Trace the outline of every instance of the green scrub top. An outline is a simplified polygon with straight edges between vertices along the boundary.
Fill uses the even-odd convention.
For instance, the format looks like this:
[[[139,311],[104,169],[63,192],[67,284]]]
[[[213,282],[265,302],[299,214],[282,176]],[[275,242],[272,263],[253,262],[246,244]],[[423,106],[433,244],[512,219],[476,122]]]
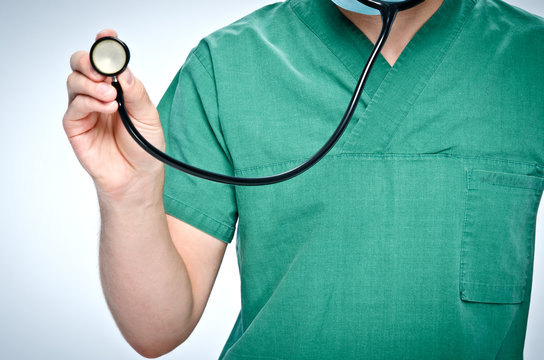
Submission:
[[[236,246],[241,282],[241,311],[220,357],[226,359],[522,359],[532,280],[536,215],[544,185],[544,20],[497,0],[445,0],[440,9],[417,33],[392,68],[380,55],[353,119],[340,141],[322,161],[298,177],[278,184],[258,187],[233,186],[205,181],[167,167],[164,194],[166,212],[229,244],[238,221]],[[193,49],[158,106],[166,137],[166,152],[186,162],[216,172],[247,177],[266,176],[285,171],[303,162],[324,144],[339,123],[373,44],[328,0],[289,0],[269,5],[206,37]]]

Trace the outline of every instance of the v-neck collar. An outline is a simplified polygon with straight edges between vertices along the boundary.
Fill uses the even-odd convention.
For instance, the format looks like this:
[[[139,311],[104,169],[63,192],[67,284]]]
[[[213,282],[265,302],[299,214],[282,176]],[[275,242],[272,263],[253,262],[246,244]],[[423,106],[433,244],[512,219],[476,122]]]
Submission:
[[[352,131],[344,135],[337,146],[343,146],[348,150],[357,143],[361,146],[360,134],[363,121],[366,134],[377,136],[363,147],[372,152],[386,149],[392,137],[391,132],[398,126],[425,86],[427,82],[441,62],[459,33],[466,19],[474,7],[476,0],[444,0],[442,5],[414,36],[405,48],[392,67],[380,53],[368,80],[361,98],[367,106],[362,118],[357,121]],[[373,45],[363,32],[341,13],[331,0],[289,0],[292,8],[299,18],[344,65],[355,79],[359,78]],[[379,115],[377,120],[371,115],[377,111]],[[370,138],[363,134],[365,142]],[[382,101],[384,98],[396,101]]]
[[[340,61],[352,75],[354,79],[358,80],[368,57],[373,46],[363,32],[359,29],[343,14],[338,9],[334,3],[330,0],[290,0],[291,6],[302,22],[304,22],[308,27]],[[373,94],[379,84],[391,67],[384,57],[380,54],[376,61],[370,77],[367,82],[363,96],[366,104],[370,98],[368,94]]]

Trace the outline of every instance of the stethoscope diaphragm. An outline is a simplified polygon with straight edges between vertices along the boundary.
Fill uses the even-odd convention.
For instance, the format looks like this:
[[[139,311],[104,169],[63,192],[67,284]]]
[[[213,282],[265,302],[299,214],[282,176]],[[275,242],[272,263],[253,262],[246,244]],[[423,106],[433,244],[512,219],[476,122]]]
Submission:
[[[123,72],[128,65],[130,58],[130,53],[127,45],[120,40],[114,37],[103,37],[96,41],[91,48],[90,53],[90,60],[93,67],[97,72],[105,76],[116,76]]]

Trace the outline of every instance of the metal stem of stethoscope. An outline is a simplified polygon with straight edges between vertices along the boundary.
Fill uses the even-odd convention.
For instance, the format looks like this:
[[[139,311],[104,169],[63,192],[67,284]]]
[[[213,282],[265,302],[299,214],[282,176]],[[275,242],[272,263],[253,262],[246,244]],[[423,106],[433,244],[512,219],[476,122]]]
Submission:
[[[280,174],[265,177],[251,178],[236,177],[207,171],[184,163],[171,157],[150,144],[138,131],[131,121],[124,104],[123,93],[121,86],[116,77],[120,71],[114,74],[108,74],[99,70],[92,60],[93,56],[91,54],[91,62],[97,71],[105,75],[113,76],[112,84],[117,90],[118,113],[126,129],[136,142],[152,156],[170,166],[189,174],[205,179],[221,183],[245,186],[268,185],[287,180],[299,175],[314,165],[330,151],[344,132],[356,109],[360,97],[371,70],[386,41],[398,12],[416,6],[425,0],[411,0],[397,3],[393,2],[370,0],[358,0],[363,4],[379,10],[382,18],[382,30],[368,59],[343,118],[333,134],[324,146],[308,160],[302,164],[290,170]],[[126,50],[128,59],[128,49],[125,44],[121,43]]]

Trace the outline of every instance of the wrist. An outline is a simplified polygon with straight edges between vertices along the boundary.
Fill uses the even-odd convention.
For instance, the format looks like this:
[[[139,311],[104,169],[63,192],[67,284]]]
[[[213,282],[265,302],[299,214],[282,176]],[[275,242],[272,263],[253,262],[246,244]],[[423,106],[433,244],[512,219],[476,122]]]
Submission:
[[[95,183],[95,186],[100,206],[117,207],[140,207],[163,206],[164,171],[157,173],[142,175],[119,187],[104,188]]]

